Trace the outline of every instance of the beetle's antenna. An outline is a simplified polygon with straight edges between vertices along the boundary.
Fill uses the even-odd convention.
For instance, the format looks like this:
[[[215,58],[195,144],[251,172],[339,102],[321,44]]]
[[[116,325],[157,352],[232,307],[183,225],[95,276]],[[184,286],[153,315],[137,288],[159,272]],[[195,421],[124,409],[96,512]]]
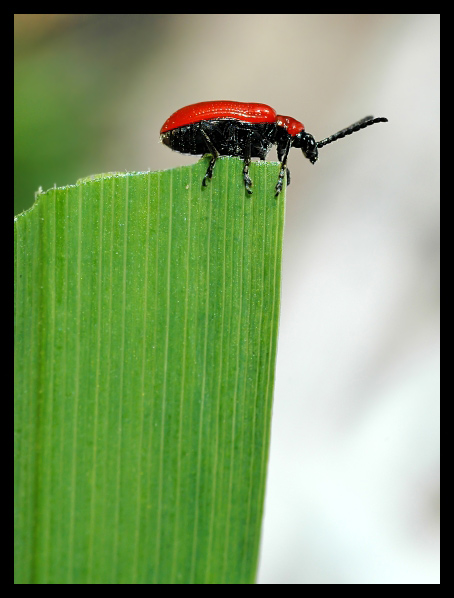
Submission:
[[[376,123],[384,122],[388,122],[388,119],[383,117],[374,118],[373,116],[368,116],[364,118],[344,129],[320,141],[316,142],[317,148],[320,148],[333,142],[344,137],[367,127]]]

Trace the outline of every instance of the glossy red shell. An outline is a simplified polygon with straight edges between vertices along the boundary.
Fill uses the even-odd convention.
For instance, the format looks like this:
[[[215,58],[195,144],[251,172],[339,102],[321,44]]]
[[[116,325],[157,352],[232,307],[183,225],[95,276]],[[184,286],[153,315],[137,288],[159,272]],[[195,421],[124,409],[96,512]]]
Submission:
[[[268,105],[257,103],[248,103],[224,100],[219,101],[210,101],[193,104],[180,109],[171,115],[165,122],[160,131],[161,134],[180,127],[205,120],[234,119],[242,122],[255,123],[271,123],[276,121],[276,111]]]
[[[276,120],[277,125],[283,127],[292,137],[305,130],[305,128],[303,124],[295,119],[291,117],[281,115],[277,115]]]

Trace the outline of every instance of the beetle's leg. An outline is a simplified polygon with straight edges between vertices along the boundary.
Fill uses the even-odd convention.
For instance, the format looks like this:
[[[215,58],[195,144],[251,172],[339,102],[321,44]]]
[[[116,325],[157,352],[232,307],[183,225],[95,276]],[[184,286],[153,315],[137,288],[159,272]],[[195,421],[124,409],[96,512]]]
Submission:
[[[251,134],[249,131],[247,140],[244,158],[243,177],[246,190],[249,194],[253,194],[252,187],[252,181],[249,175],[249,166],[251,162]]]
[[[213,173],[213,171],[216,161],[220,154],[219,153],[213,144],[210,138],[202,126],[201,126],[200,130],[204,137],[205,141],[208,151],[212,156],[207,170],[202,182],[202,186],[206,186],[208,177],[211,180]]]
[[[278,181],[276,185],[276,191],[275,196],[278,196],[282,190],[284,176],[287,175],[287,184],[290,184],[290,175],[289,171],[287,167],[287,162],[288,154],[290,150],[291,146],[291,137],[289,137],[284,147],[277,147],[278,158],[281,162],[281,168],[279,174]]]
[[[251,156],[245,157],[244,162],[243,173],[243,177],[245,185],[246,190],[249,194],[253,194],[252,187],[252,181],[249,175],[249,166],[251,161],[251,157],[249,157]]]

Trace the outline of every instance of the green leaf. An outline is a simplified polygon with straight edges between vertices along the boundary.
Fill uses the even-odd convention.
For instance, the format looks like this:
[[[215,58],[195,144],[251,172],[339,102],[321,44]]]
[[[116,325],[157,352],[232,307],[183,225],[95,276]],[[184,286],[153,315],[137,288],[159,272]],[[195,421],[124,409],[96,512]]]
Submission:
[[[103,175],[39,194],[33,207],[15,219],[15,544],[16,584],[80,584],[255,583],[269,444],[279,308],[284,196],[273,197],[280,165],[264,162],[251,164],[254,195],[245,193],[240,159],[220,158],[213,178],[204,189],[200,184],[207,166],[207,157],[192,166],[160,172]]]

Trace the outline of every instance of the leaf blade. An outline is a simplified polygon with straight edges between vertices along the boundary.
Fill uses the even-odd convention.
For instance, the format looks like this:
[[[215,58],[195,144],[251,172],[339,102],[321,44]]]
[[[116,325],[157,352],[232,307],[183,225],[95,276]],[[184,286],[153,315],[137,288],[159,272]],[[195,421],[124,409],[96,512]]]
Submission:
[[[217,162],[215,175],[206,188],[199,187],[207,161],[170,171],[107,176],[43,194],[33,208],[16,219],[17,445],[17,583],[254,583],[257,562],[269,440],[279,304],[284,197],[273,198],[278,166],[270,163],[251,164],[255,195],[245,195],[240,161],[228,157]]]

